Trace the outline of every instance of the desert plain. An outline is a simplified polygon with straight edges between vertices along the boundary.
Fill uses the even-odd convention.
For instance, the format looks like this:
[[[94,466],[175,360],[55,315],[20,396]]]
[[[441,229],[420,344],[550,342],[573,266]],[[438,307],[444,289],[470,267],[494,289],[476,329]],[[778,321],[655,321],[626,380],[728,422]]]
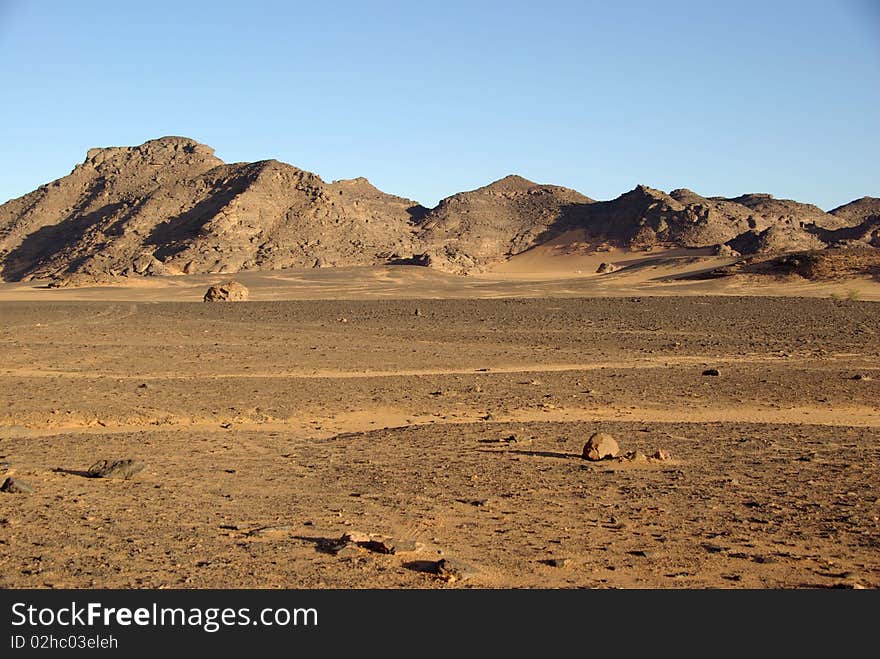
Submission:
[[[460,277],[413,266],[296,270],[235,274],[251,291],[247,302],[203,303],[205,287],[234,276],[209,274],[151,278],[141,285],[52,288],[37,280],[0,284],[0,457],[4,474],[32,487],[31,494],[0,494],[0,588],[855,588],[880,586],[880,284],[868,278],[840,283],[678,278],[668,260],[655,265],[594,277],[594,268],[508,266],[490,276]],[[100,459],[142,460],[145,468],[130,479],[88,478],[87,469]],[[595,432],[611,433],[620,445],[620,457],[593,462],[580,457],[586,441]],[[705,257],[677,261],[678,273],[724,264]],[[453,568],[438,573],[441,558]]]

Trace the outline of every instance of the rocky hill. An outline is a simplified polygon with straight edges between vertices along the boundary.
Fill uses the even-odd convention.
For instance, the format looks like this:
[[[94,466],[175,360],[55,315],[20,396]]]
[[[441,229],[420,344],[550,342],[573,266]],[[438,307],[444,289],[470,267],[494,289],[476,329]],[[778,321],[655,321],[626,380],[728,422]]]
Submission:
[[[575,191],[562,187],[537,184],[515,175],[511,175],[476,190],[459,193],[444,199],[424,216],[416,238],[428,255],[430,265],[449,271],[465,273],[480,269],[498,260],[521,252],[581,223],[587,207],[593,204],[593,200]]]
[[[482,188],[450,196],[431,209],[381,191],[362,178],[325,183],[319,176],[275,160],[225,165],[209,147],[184,137],[165,137],[134,147],[92,149],[70,174],[0,206],[0,275],[4,281],[50,279],[60,282],[91,282],[119,276],[202,273],[229,273],[245,270],[415,263],[464,274],[478,271],[574,229],[587,249],[610,245],[639,250],[660,247],[711,247],[728,254],[767,254],[841,246],[880,246],[880,198],[865,197],[826,213],[814,206],[754,193],[734,198],[705,197],[684,188],[667,193],[641,185],[613,200],[598,202],[568,188],[536,183],[511,175]]]
[[[242,270],[370,264],[413,252],[413,225],[426,211],[414,202],[380,192],[365,179],[325,183],[318,176],[274,160],[228,165],[213,156],[213,150],[186,138],[166,137],[131,148],[93,149],[71,174],[0,206],[0,252],[3,279],[64,278],[73,275],[98,279],[109,276],[236,272]]]

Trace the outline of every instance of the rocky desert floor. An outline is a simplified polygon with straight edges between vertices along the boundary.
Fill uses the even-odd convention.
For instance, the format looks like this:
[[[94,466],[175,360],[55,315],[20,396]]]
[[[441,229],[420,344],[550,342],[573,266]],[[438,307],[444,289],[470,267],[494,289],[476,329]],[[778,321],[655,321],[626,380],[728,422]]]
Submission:
[[[103,302],[82,291],[38,291],[19,296],[6,285],[0,308],[0,474],[32,486],[31,494],[0,493],[0,586],[8,588],[786,588],[880,587],[880,305],[868,301],[724,295],[441,299],[409,289],[405,299],[266,300],[232,304],[158,300],[147,291],[119,289]],[[597,430],[615,435],[622,453],[666,451],[669,459],[582,460],[583,443]],[[85,471],[99,459],[142,460],[146,468],[129,480],[90,478]],[[448,559],[449,573],[436,574],[438,560]]]

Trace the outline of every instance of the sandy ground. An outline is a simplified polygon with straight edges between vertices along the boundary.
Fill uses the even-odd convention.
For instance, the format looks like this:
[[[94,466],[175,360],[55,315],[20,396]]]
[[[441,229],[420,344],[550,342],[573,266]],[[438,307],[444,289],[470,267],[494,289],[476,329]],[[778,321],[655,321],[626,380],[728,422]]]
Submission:
[[[257,301],[227,305],[196,302],[215,276],[153,282],[149,287],[47,290],[37,284],[0,285],[0,454],[6,473],[33,486],[34,494],[0,494],[0,587],[238,587],[399,588],[516,587],[767,588],[880,586],[880,308],[870,301],[807,298],[745,297],[712,282],[643,284],[632,297],[602,278],[457,280],[422,269],[242,275]],[[589,462],[579,458],[585,439],[598,430],[613,433],[624,451],[668,451],[670,460]],[[83,472],[98,459],[142,459],[147,467],[130,480],[86,478]],[[335,555],[333,541],[349,531],[393,538],[399,550],[390,555],[354,545]],[[460,578],[451,581],[429,572],[441,557],[465,563]]]

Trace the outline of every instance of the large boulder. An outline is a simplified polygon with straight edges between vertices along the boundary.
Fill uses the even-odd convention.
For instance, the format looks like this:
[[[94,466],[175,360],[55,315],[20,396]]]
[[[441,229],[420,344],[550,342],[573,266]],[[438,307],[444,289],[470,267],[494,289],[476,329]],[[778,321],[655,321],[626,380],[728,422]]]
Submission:
[[[247,301],[249,294],[248,289],[240,283],[235,281],[230,281],[211,286],[204,295],[203,302],[229,301]]]
[[[583,458],[592,461],[597,461],[609,458],[613,458],[617,456],[619,452],[619,447],[613,436],[607,433],[597,432],[590,437],[584,447],[582,455]]]

